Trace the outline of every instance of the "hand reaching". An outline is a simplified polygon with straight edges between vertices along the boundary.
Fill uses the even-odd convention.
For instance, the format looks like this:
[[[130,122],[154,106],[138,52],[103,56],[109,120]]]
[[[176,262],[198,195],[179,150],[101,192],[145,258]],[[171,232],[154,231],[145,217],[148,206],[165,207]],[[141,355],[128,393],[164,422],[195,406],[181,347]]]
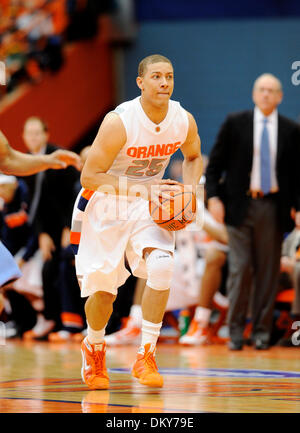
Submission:
[[[74,166],[77,170],[81,170],[82,166],[82,162],[80,156],[73,152],[66,150],[59,149],[48,155],[45,155],[47,159],[47,162],[49,166],[48,168],[55,169],[63,169],[70,165]]]

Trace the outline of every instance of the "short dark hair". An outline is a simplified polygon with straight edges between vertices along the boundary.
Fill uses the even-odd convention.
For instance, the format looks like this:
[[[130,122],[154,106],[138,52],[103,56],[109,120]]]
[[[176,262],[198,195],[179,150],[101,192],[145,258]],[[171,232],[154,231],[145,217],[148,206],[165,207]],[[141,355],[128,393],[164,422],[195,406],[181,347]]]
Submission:
[[[148,56],[141,60],[138,67],[138,76],[141,77],[144,75],[148,65],[151,64],[160,62],[164,62],[169,63],[173,68],[172,62],[166,57],[162,55],[158,54],[154,54],[149,56]]]

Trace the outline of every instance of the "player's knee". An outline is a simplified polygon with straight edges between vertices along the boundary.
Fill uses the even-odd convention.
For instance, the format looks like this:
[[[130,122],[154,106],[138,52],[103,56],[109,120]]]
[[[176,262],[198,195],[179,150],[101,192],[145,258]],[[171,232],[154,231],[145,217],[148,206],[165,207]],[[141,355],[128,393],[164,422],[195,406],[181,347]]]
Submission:
[[[154,249],[148,256],[146,260],[147,271],[148,273],[147,285],[155,290],[166,290],[170,288],[171,281],[172,277],[174,264],[174,260],[173,256],[170,252],[157,249]]]
[[[89,300],[96,303],[96,304],[105,305],[112,304],[116,298],[116,296],[111,293],[107,291],[100,291],[96,292],[89,297]]]

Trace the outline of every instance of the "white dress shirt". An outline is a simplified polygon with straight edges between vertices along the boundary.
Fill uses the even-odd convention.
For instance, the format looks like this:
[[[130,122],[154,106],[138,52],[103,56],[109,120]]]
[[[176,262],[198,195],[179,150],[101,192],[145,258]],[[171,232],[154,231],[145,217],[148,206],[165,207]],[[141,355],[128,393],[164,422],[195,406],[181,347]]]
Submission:
[[[264,118],[267,117],[268,121],[266,125],[268,130],[269,138],[270,151],[271,173],[271,192],[275,192],[278,191],[278,184],[276,174],[276,165],[277,147],[278,125],[278,113],[276,108],[269,116],[265,116],[257,106],[255,106],[254,111],[253,134],[253,157],[251,174],[250,181],[250,191],[257,191],[261,190],[260,160],[260,155],[261,139],[262,135]]]

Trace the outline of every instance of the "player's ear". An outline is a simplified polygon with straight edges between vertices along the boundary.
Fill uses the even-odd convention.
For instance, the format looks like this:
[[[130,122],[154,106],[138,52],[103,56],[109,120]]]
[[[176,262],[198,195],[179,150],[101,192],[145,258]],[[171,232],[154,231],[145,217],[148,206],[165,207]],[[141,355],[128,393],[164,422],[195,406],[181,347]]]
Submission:
[[[138,76],[136,79],[137,86],[141,89],[139,90],[144,90],[143,85],[143,80],[142,78]]]

